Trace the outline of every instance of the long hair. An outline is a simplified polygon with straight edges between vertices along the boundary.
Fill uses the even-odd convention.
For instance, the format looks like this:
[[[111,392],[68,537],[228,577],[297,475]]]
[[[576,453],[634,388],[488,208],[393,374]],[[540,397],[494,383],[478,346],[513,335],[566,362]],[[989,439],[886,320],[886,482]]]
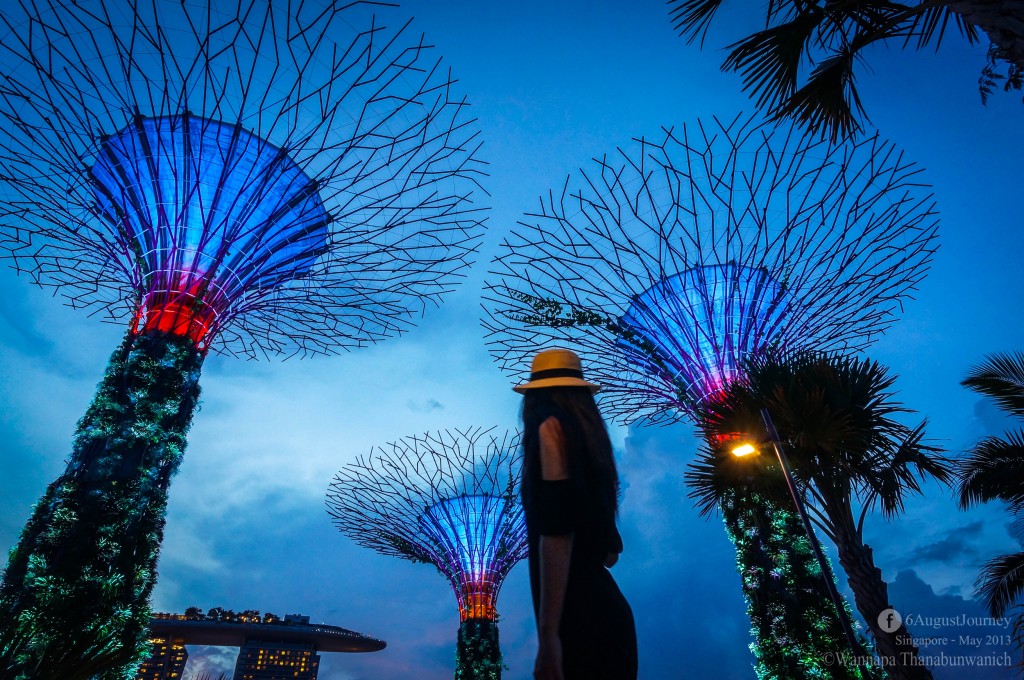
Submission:
[[[540,478],[540,456],[539,427],[548,417],[555,416],[561,424],[566,444],[571,475],[594,486],[594,498],[600,502],[602,510],[608,511],[613,517],[618,508],[619,480],[608,432],[590,389],[586,387],[551,387],[530,389],[525,393],[521,408],[524,460],[522,493],[524,504],[530,504],[529,495]]]

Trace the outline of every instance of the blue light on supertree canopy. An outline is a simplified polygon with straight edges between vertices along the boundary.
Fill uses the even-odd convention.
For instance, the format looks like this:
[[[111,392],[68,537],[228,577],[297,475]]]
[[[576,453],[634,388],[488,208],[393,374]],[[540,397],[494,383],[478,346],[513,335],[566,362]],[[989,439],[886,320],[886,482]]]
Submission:
[[[506,547],[507,535],[520,533],[525,530],[524,517],[521,508],[502,497],[478,494],[445,499],[431,505],[420,518],[421,529],[433,540],[432,552],[436,555],[436,564],[444,565],[441,569],[450,580],[459,603],[461,619],[494,619],[496,615],[496,602],[501,583],[508,569],[505,563],[509,556]]]
[[[233,313],[284,283],[303,277],[326,250],[330,218],[320,199],[316,184],[284,152],[235,124],[230,125],[187,114],[139,119],[103,142],[89,173],[100,218],[131,246],[142,299],[134,329],[136,333],[161,332],[187,336],[203,348],[221,324],[229,323]]]
[[[501,678],[496,606],[499,590],[510,569],[528,554],[525,520],[519,494],[521,463],[518,433],[497,433],[492,429],[472,428],[407,437],[375,450],[368,458],[358,458],[341,469],[331,483],[327,498],[328,511],[340,531],[358,544],[382,554],[434,565],[451,582],[460,612],[456,678]]]
[[[146,654],[149,597],[154,585],[171,479],[180,465],[198,398],[200,371],[208,352],[248,356],[330,354],[371,344],[401,333],[457,284],[483,233],[484,215],[473,199],[481,178],[478,133],[449,71],[408,22],[391,25],[372,12],[396,13],[377,3],[219,1],[25,0],[0,5],[0,258],[75,306],[128,328],[77,431],[66,471],[49,486],[11,552],[0,589],[0,669],[16,680],[104,676],[126,672]]]
[[[699,402],[720,391],[728,381],[736,377],[743,358],[764,351],[787,311],[789,297],[763,268],[726,264],[698,267],[664,279],[634,298],[620,321],[633,332],[619,337],[619,346],[629,361],[643,370],[655,371],[664,366],[673,384],[684,386],[688,400]],[[652,352],[662,361],[661,366],[654,363]]]

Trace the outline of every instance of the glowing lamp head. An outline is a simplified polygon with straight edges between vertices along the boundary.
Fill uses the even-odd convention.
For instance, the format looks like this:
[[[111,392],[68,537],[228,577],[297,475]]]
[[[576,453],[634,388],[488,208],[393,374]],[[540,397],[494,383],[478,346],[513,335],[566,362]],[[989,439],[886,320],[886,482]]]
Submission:
[[[745,457],[759,453],[758,449],[751,443],[742,443],[732,448],[731,451],[732,455],[738,457]]]
[[[421,530],[430,538],[440,568],[449,578],[458,599],[461,620],[476,619],[495,620],[498,591],[510,565],[506,563],[513,553],[512,546],[520,540],[525,531],[525,522],[521,506],[507,498],[488,495],[468,495],[442,500],[428,507],[420,519]]]
[[[110,240],[130,244],[140,302],[134,326],[137,333],[164,333],[188,337],[202,347],[231,318],[288,282],[305,277],[326,248],[330,218],[320,199],[317,185],[286,153],[235,124],[224,123],[187,114],[139,119],[102,142],[89,174],[97,213],[118,238]]]
[[[633,298],[621,321],[628,332],[617,339],[617,345],[631,365],[643,374],[652,374],[675,385],[686,399],[699,404],[719,393],[736,374],[741,361],[745,356],[758,353],[777,341],[791,303],[785,287],[776,282],[763,267],[749,267],[730,263],[697,267],[662,279],[649,289]]]

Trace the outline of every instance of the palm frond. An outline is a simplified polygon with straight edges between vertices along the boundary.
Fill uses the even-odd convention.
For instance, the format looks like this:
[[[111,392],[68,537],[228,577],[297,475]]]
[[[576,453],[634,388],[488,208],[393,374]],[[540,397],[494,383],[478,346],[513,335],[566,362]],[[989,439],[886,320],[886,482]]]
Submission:
[[[715,447],[705,444],[695,460],[688,464],[684,477],[690,489],[688,497],[692,499],[701,516],[707,516],[713,513],[726,496],[743,497],[755,494],[767,499],[788,502],[788,491],[774,456],[769,452],[763,452],[759,455],[739,459],[729,453],[725,447]]]
[[[680,36],[686,39],[689,45],[699,38],[702,48],[710,22],[725,0],[667,0],[670,7],[670,19],[674,28]]]
[[[785,444],[796,479],[820,496],[822,506],[846,519],[852,518],[851,499],[857,497],[867,510],[877,508],[890,517],[903,511],[907,495],[921,493],[925,479],[932,478],[947,484],[953,476],[951,463],[925,435],[926,421],[911,429],[894,418],[898,415],[914,413],[898,399],[893,389],[897,376],[876,361],[842,354],[800,351],[770,353],[746,361],[741,368],[745,378],[711,409],[719,422],[733,428],[739,408],[750,412],[761,406],[767,407]]]
[[[1004,438],[994,437],[985,437],[969,451],[969,457],[959,462],[957,472],[960,507],[965,509],[975,504],[996,500],[1002,500],[1010,503],[1017,510],[1024,508],[1024,430],[1007,432]]]
[[[693,499],[695,506],[701,516],[705,517],[712,514],[726,495],[728,488],[719,475],[717,461],[714,456],[703,456],[688,464],[684,477],[691,490],[688,494],[689,498]]]
[[[950,460],[940,455],[941,449],[934,445],[926,443],[925,434],[926,420],[913,429],[907,428],[905,438],[892,449],[887,448],[879,451],[872,463],[875,467],[871,472],[860,477],[868,491],[865,499],[869,505],[877,505],[885,516],[890,518],[902,513],[905,508],[905,499],[908,493],[923,494],[922,481],[932,479],[947,485],[953,477],[953,466]]]
[[[826,18],[823,22],[817,47],[826,53],[836,52],[836,47],[851,44],[855,36],[859,36],[858,48],[862,48],[872,42],[904,35],[906,30],[906,6],[885,1],[877,2],[860,0],[852,3],[830,2],[825,3]]]
[[[985,563],[976,583],[976,589],[977,596],[983,599],[991,615],[997,618],[1002,617],[1006,610],[1019,599],[1024,590],[1024,552],[1018,552],[998,557]]]
[[[815,13],[808,12],[799,14],[791,21],[754,33],[729,46],[731,50],[722,67],[723,71],[738,71],[742,77],[744,90],[755,100],[758,108],[775,108],[795,93],[800,64],[807,50],[807,44],[817,27],[823,14],[819,11]]]
[[[850,49],[845,49],[824,60],[811,74],[807,82],[779,107],[774,117],[779,120],[788,116],[810,132],[835,141],[858,132],[862,129],[859,119],[868,120],[855,85],[853,68],[856,52]]]
[[[1012,632],[1014,643],[1018,648],[1024,648],[1024,607],[1018,605],[1013,608],[1016,612],[1012,618],[1013,623]],[[1020,668],[1024,662],[1019,662],[1015,665]]]
[[[937,50],[941,43],[951,20],[959,34],[972,44],[978,41],[978,33],[976,27],[966,22],[962,14],[953,10],[946,4],[934,5],[925,4],[911,9],[913,15],[908,17],[904,14],[904,21],[900,22],[904,25],[908,44],[913,37],[917,37],[917,47],[922,48],[933,42]]]
[[[989,354],[981,364],[973,367],[961,384],[976,392],[994,399],[999,406],[1016,416],[1024,418],[1024,352]]]

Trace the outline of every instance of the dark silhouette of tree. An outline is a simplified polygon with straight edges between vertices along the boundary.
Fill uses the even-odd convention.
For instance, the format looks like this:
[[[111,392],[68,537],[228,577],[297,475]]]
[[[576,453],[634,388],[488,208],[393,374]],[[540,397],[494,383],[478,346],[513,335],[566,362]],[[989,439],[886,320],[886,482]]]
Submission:
[[[975,445],[958,465],[958,485],[960,506],[965,509],[977,504],[997,500],[1006,502],[1015,519],[1014,526],[1019,540],[1024,537],[1024,427],[1019,427],[1000,436],[987,436]],[[990,355],[979,365],[973,367],[961,384],[976,392],[994,400],[998,406],[1024,425],[1024,352]],[[1024,593],[1024,551],[995,557],[984,565],[977,581],[978,594],[983,598],[992,616],[1001,617],[1011,608],[1021,606]],[[1024,646],[1024,614],[1019,611],[1014,618],[1014,630],[1018,646]]]
[[[983,102],[1000,83],[1004,90],[1021,89],[1024,78],[1024,4],[1019,0],[955,0],[951,2],[931,0],[904,3],[869,0],[842,2],[771,1],[765,6],[765,28],[732,43],[722,68],[742,75],[744,91],[771,116],[791,118],[810,131],[819,132],[834,139],[860,130],[867,118],[854,82],[866,48],[878,42],[893,42],[920,48],[941,43],[951,28],[973,44],[981,31],[992,41],[979,83]],[[676,30],[690,42],[705,41],[708,29],[725,0],[669,0],[671,19]]]

